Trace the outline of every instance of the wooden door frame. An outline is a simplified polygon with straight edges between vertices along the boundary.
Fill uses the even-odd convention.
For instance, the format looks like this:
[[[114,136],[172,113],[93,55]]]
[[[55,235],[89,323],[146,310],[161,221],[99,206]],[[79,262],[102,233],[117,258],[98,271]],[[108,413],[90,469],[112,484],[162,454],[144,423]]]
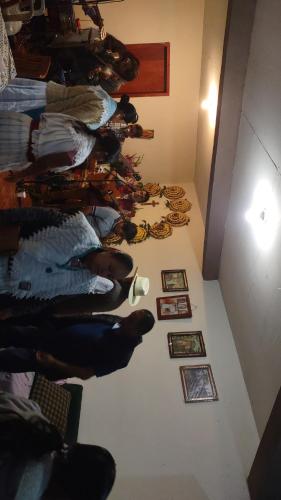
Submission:
[[[154,91],[146,92],[129,92],[130,97],[150,97],[165,96],[169,96],[170,88],[170,42],[164,42],[152,43],[146,42],[148,43],[129,44],[125,44],[129,51],[134,47],[138,47],[143,45],[156,46],[162,45],[166,49],[165,72],[165,76],[166,92],[152,92]],[[116,97],[120,97],[124,92],[122,92],[122,86],[120,91],[112,93],[112,96]]]

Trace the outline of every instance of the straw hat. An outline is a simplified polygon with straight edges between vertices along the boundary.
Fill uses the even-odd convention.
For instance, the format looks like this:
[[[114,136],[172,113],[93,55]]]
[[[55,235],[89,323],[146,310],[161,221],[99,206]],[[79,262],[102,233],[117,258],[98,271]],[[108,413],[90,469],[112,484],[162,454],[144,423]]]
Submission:
[[[130,287],[128,297],[129,303],[132,307],[138,304],[142,296],[144,296],[148,294],[149,290],[149,278],[145,277],[142,277],[137,274],[137,268],[136,270]]]

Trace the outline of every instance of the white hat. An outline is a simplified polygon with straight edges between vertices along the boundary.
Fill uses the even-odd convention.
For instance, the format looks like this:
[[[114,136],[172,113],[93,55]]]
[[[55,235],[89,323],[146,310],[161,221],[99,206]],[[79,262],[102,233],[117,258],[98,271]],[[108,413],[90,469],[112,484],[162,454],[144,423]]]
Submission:
[[[137,271],[138,270],[136,270],[130,287],[128,297],[129,303],[132,307],[138,304],[142,296],[144,296],[148,294],[149,290],[149,278],[145,277],[138,276]]]

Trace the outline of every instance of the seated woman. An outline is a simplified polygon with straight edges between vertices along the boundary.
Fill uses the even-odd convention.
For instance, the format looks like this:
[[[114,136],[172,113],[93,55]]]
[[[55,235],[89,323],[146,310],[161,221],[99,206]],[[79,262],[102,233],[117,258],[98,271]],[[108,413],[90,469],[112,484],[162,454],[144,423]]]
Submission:
[[[55,213],[54,218],[44,213],[44,209],[31,209],[31,213],[35,214],[29,230],[24,223],[25,214],[29,217],[27,209],[10,209],[2,220],[5,225],[22,227],[17,251],[15,248],[13,256],[0,255],[0,294],[9,294],[18,299],[33,298],[48,300],[63,295],[106,293],[113,288],[112,280],[124,279],[131,271],[133,267],[133,260],[129,255],[111,248],[103,248],[93,228],[81,212],[71,215]],[[7,240],[4,227],[1,232],[3,240]],[[22,210],[24,211],[24,216],[20,215]],[[36,214],[39,214],[37,222]]]
[[[39,406],[33,401],[25,398],[1,391],[0,396],[0,458],[1,462],[0,479],[1,498],[8,500],[46,500],[58,498],[62,500],[105,500],[108,496],[114,483],[116,474],[116,468],[114,460],[108,450],[98,446],[77,443],[68,448],[63,442],[62,438],[55,426],[49,423],[42,413]]]
[[[101,161],[111,161],[120,151],[120,143],[113,133],[101,136],[97,131],[93,131],[82,122],[70,116],[58,113],[43,113],[38,121],[33,120],[25,114],[14,112],[0,111],[0,172],[10,170],[14,172],[7,180],[18,181],[28,176],[37,176],[48,171],[61,172],[81,165],[90,155]]]
[[[52,82],[48,82],[39,81],[23,78],[14,78],[5,88],[0,94],[0,111],[10,111],[25,112],[33,118],[40,119],[40,114],[44,112],[63,113],[82,121],[94,130],[106,124],[110,118],[114,122],[117,120],[124,122],[124,126],[137,121],[138,117],[135,107],[129,103],[129,96],[123,95],[118,103],[114,100],[99,86],[84,86],[68,87]]]

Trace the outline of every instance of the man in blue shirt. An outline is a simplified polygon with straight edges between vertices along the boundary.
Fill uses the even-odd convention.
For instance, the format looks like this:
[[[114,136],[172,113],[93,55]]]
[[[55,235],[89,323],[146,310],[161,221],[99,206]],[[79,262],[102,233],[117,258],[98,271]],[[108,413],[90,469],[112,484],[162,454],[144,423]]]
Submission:
[[[151,312],[147,310],[138,310],[124,318],[118,316],[106,314],[95,315],[90,319],[85,320],[65,319],[61,320],[57,319],[38,326],[24,326],[5,325],[1,326],[0,339],[0,346],[9,348],[0,350],[0,370],[11,372],[35,371],[41,373],[50,379],[55,380],[65,377],[77,377],[85,380],[93,376],[100,377],[127,366],[135,349],[142,341],[142,336],[153,328],[155,321]]]
[[[117,211],[110,207],[104,207],[94,206],[91,214],[87,214],[87,218],[90,223],[95,230],[96,233],[99,238],[103,238],[113,232],[119,235],[128,241],[132,240],[136,236],[137,232],[137,226],[133,223],[124,219]]]

